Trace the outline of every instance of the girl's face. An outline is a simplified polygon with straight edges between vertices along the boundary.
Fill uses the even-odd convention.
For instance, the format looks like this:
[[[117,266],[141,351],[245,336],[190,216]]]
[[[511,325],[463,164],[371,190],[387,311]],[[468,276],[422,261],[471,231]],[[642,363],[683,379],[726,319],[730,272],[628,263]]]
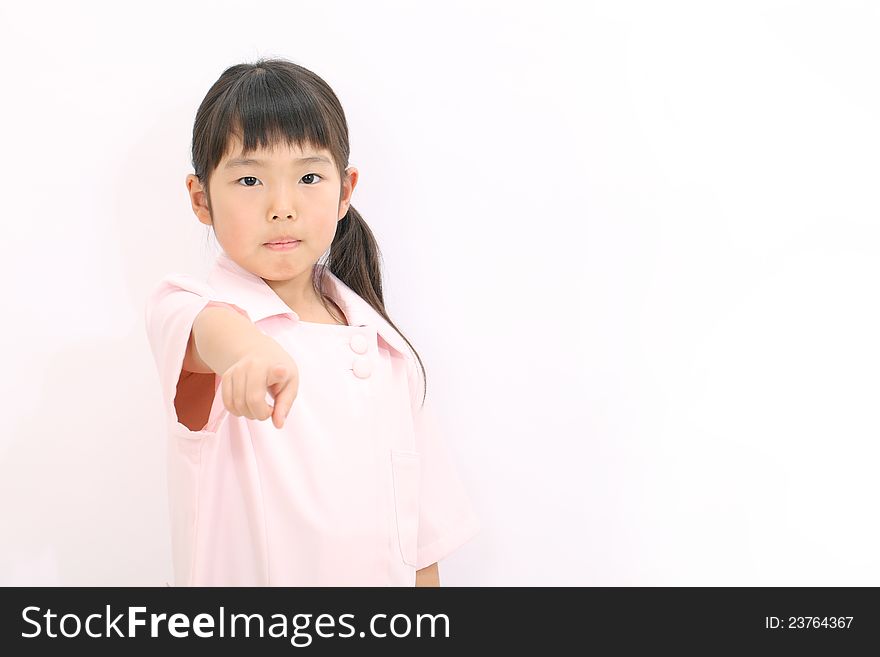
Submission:
[[[268,281],[289,281],[304,290],[309,283],[313,266],[328,249],[335,235],[337,223],[347,212],[358,174],[354,167],[346,168],[344,180],[340,181],[335,164],[327,149],[304,151],[283,146],[258,151],[242,159],[240,141],[233,139],[231,147],[210,177],[210,197],[213,214],[208,211],[204,192],[195,175],[188,176],[187,181],[195,212],[201,222],[213,226],[216,237],[223,250],[240,266]],[[266,244],[282,238],[301,240],[295,248],[287,250],[272,249]]]

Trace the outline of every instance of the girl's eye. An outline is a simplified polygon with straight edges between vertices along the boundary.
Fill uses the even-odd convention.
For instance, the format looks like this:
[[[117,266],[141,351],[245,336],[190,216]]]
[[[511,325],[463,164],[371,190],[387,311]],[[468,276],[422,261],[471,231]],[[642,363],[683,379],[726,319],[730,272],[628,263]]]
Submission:
[[[239,182],[243,180],[249,180],[258,181],[259,179],[255,177],[251,176],[248,176],[240,178],[235,182]],[[319,178],[323,177],[318,174],[314,173],[310,173],[304,175],[302,179],[312,176],[316,176]],[[255,186],[255,184],[244,184],[243,186],[251,187]],[[313,183],[309,184],[306,185],[311,187]]]

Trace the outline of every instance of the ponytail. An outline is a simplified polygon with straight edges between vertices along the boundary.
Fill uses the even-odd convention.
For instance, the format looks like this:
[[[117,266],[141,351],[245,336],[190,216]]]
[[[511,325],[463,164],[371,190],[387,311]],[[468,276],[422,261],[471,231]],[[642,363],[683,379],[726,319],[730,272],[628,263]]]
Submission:
[[[361,214],[350,204],[346,215],[338,222],[336,234],[331,244],[326,266],[339,279],[360,296],[384,318],[404,340],[415,355],[421,369],[424,387],[422,402],[423,406],[427,392],[425,368],[417,351],[389,317],[385,309],[382,286],[381,253],[373,233]],[[319,281],[315,290],[322,289]]]

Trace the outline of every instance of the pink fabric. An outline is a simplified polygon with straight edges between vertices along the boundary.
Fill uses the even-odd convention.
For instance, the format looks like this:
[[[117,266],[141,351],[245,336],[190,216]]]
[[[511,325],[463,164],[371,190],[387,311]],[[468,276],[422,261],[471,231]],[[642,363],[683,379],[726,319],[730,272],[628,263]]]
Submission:
[[[414,586],[416,571],[444,558],[480,531],[480,522],[459,474],[428,396],[422,409],[422,375],[410,347],[374,309],[328,270],[324,270],[326,290],[346,313],[350,326],[303,322],[266,283],[221,252],[206,282],[187,275],[167,275],[150,294],[145,307],[146,329],[158,372],[168,432],[168,479],[175,586],[287,586]],[[213,405],[206,427],[194,432],[178,421],[173,402],[191,328],[196,315],[211,301],[230,304],[283,346],[297,363],[300,377],[298,394],[282,429],[276,429],[270,419],[260,421],[230,415],[223,404],[219,376],[215,377]]]

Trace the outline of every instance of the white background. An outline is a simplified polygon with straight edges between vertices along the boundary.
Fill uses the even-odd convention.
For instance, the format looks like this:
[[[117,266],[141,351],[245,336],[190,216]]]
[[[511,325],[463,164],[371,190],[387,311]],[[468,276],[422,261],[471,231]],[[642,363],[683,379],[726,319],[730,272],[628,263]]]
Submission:
[[[210,85],[228,65],[276,54],[312,69],[333,86],[345,109],[360,179],[352,202],[372,227],[383,251],[387,310],[425,359],[430,387],[485,526],[482,533],[439,564],[443,585],[880,585],[878,498],[880,359],[878,180],[880,176],[880,10],[870,2],[368,2],[3,3],[0,13],[3,321],[0,584],[163,585],[171,576],[163,420],[157,377],[142,323],[145,294],[167,272],[205,274],[216,248],[191,211],[185,186],[194,113]]]

